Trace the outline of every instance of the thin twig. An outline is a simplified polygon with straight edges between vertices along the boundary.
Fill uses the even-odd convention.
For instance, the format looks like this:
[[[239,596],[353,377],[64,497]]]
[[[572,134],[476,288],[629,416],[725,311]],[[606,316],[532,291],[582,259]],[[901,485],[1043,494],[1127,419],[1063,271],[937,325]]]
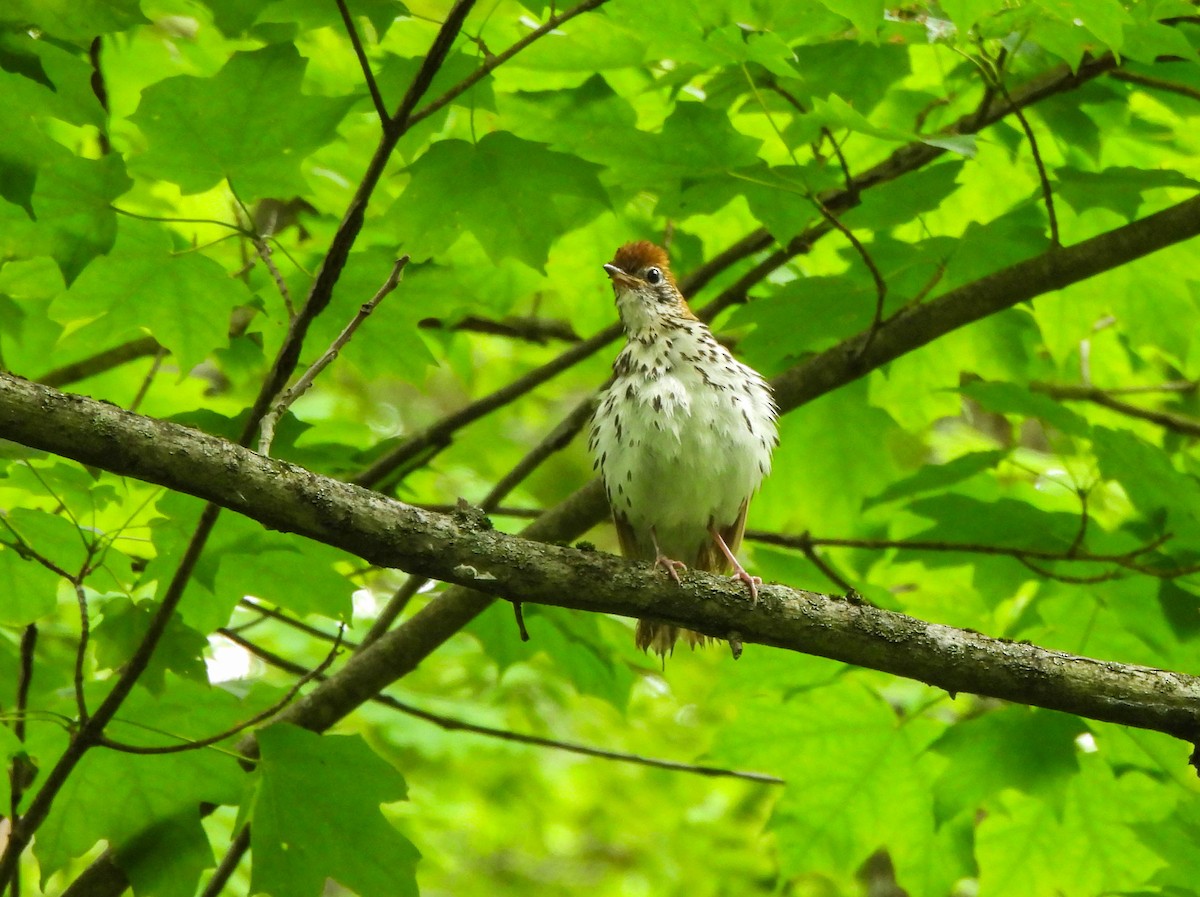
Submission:
[[[1017,561],[1042,578],[1077,585],[1091,585],[1109,581],[1123,577],[1126,573],[1121,569],[1115,569],[1092,575],[1078,576],[1058,573],[1050,570],[1036,563],[1028,557],[1014,556]]]
[[[1091,386],[1084,386],[1031,383],[1030,388],[1054,398],[1071,401],[1087,401],[1127,416],[1147,421],[1179,434],[1192,437],[1200,437],[1200,420],[1170,412],[1146,409],[1115,398],[1106,390]]]
[[[164,349],[153,336],[145,336],[134,339],[81,360],[54,369],[36,378],[38,382],[48,386],[60,388],[105,372],[128,362],[157,354]]]
[[[1124,70],[1114,70],[1108,74],[1114,79],[1119,80],[1153,89],[1176,94],[1194,100],[1200,101],[1200,90],[1193,86]]]
[[[157,216],[137,213],[111,205],[110,209],[117,214],[127,217],[142,220],[164,223],[183,223],[211,225],[229,229],[248,238],[254,238],[254,232],[237,224],[216,219]]]
[[[344,638],[344,626],[339,628],[338,632],[332,633],[289,616],[275,609],[268,607],[253,600],[244,598],[239,601],[240,606],[261,615],[261,617],[274,620],[296,630],[331,643],[336,642],[349,649],[356,650],[359,646],[356,642]],[[250,624],[243,624],[239,630]],[[260,622],[256,620],[251,623]]]
[[[243,823],[242,828],[238,831],[215,871],[203,890],[201,897],[219,897],[250,846],[250,823]]]
[[[445,417],[413,436],[383,455],[351,480],[354,484],[366,487],[374,487],[393,472],[432,448],[443,447],[451,442],[454,434],[468,424],[513,401],[555,376],[590,356],[618,337],[622,331],[619,324],[613,324],[567,350],[556,358],[484,397]]]
[[[1069,557],[1074,558],[1083,544],[1088,530],[1090,520],[1089,509],[1089,493],[1087,489],[1077,487],[1076,492],[1081,504],[1080,515],[1080,524],[1075,536],[1066,552]]]
[[[1195,393],[1200,385],[1200,381],[1192,380],[1176,380],[1158,384],[1118,387],[1108,387],[1104,391],[1111,395],[1123,395],[1161,393]]]
[[[264,378],[239,437],[239,444],[247,445],[259,431],[262,420],[283,390],[296,367],[309,329],[314,321],[329,306],[334,290],[365,221],[366,208],[397,143],[411,125],[410,115],[442,65],[475,0],[457,0],[437,33],[395,115],[387,120],[382,136],[324,256],[302,309],[290,323],[287,334],[270,369]]]
[[[381,124],[387,120],[388,116],[387,108],[373,73],[358,31],[345,0],[336,0],[345,28],[358,61]]]
[[[76,651],[73,679],[77,715],[80,725],[84,725],[88,722],[89,714],[84,691],[84,669],[86,654],[90,636],[89,615],[85,592],[82,583],[79,579],[75,579],[72,583],[76,595],[80,618],[80,636]]]
[[[511,316],[497,320],[471,315],[450,323],[438,318],[425,318],[418,322],[419,328],[471,332],[509,337],[542,345],[551,339],[573,343],[580,342],[582,338],[578,335],[570,321],[533,317]]]
[[[94,746],[105,727],[119,709],[148,665],[152,655],[173,616],[220,510],[215,504],[207,504],[204,509],[183,557],[145,634],[108,694],[86,723],[79,730],[47,774],[21,820],[10,829],[8,840],[0,857],[0,888],[6,887],[19,865],[20,857],[47,816],[56,797],[87,750]]]
[[[172,736],[184,740],[184,744],[163,746],[143,746],[121,742],[102,735],[98,738],[97,745],[126,753],[144,755],[159,755],[185,752],[205,748],[221,742],[251,727],[271,719],[293,702],[304,685],[316,679],[324,679],[324,672],[331,666],[341,649],[341,637],[345,628],[344,623],[340,628],[331,648],[319,665],[298,678],[284,696],[274,704],[257,714],[219,733],[199,739],[186,739],[182,736]],[[224,629],[217,630],[227,638],[231,637]]]
[[[540,26],[499,54],[487,58],[477,70],[442,95],[407,117],[407,121],[410,126],[432,115],[467,91],[493,71],[542,37],[552,32],[569,20],[603,5],[608,0],[583,0],[585,1],[556,16],[552,16],[547,22]]]
[[[796,536],[761,530],[748,529],[745,534],[746,539],[767,544],[796,549],[804,552],[816,546],[853,548],[868,550],[901,550],[994,555],[1050,561],[1062,561],[1082,563],[1110,563],[1123,565],[1160,547],[1172,537],[1168,535],[1160,536],[1130,551],[1119,553],[1096,554],[1084,551],[1055,551],[1039,548],[1024,548],[978,543],[952,542],[941,540],[909,539],[866,539],[816,537],[806,533]]]
[[[29,693],[33,677],[35,652],[38,635],[37,624],[31,623],[25,627],[21,638],[15,700],[15,718],[12,723],[13,733],[17,741],[23,745],[26,737],[26,719]],[[22,753],[12,758],[9,768],[10,800],[8,811],[9,826],[14,826],[20,823],[20,809],[25,789],[33,779],[35,771]],[[10,887],[10,897],[20,897],[21,888],[20,869],[14,872]]]
[[[811,539],[800,548],[806,557],[828,579],[841,589],[847,595],[853,591],[853,586],[832,568],[832,566],[820,558]]]
[[[707,776],[739,778],[769,784],[783,784],[783,779],[760,773],[739,771],[684,763],[619,752],[471,723],[427,711],[377,692],[369,699],[373,702],[413,717],[419,718],[450,731],[464,731],[496,739],[561,750],[582,755]],[[308,671],[302,666],[239,636],[222,633],[265,662],[295,675],[303,675]]]
[[[409,256],[405,255],[395,261],[387,278],[370,300],[361,305],[355,316],[343,329],[328,348],[305,372],[294,385],[284,391],[270,412],[262,419],[259,449],[260,454],[269,455],[277,422],[292,404],[311,387],[316,377],[331,363],[350,340],[358,328],[370,315],[384,298],[395,289],[409,260]]]
[[[167,349],[160,347],[154,356],[153,362],[142,381],[136,394],[129,407],[130,411],[137,411],[148,392],[161,367],[162,362],[168,353]]]
[[[296,318],[296,312],[288,286],[280,271],[273,261],[271,249],[267,241],[260,236],[256,236],[252,241],[255,251],[269,272],[284,303],[289,320]]]
[[[1020,124],[1028,142],[1038,175],[1049,224],[1051,244],[1056,248],[1062,245],[1054,203],[1053,192],[1037,139],[1029,122],[1023,111],[1014,101],[1004,82],[1003,55],[993,62],[988,56],[980,54],[985,63],[978,66],[984,75],[985,83],[999,92]]]

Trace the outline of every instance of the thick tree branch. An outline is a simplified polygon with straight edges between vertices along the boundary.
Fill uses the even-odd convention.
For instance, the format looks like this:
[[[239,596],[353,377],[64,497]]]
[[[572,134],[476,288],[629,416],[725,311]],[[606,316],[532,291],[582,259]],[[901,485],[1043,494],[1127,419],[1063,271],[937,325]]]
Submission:
[[[1194,738],[1200,726],[1200,683],[1187,676],[1081,658],[1001,641],[814,594],[768,586],[759,609],[750,609],[741,590],[699,574],[684,589],[615,558],[527,541],[575,539],[603,517],[607,509],[597,480],[529,524],[522,539],[463,528],[451,520],[253,453],[219,439],[0,374],[0,437],[222,502],[271,526],[327,540],[373,560],[459,584],[349,661],[342,670],[288,709],[280,718],[318,732],[328,728],[408,671],[488,606],[493,597],[473,588],[518,599],[637,616],[649,612],[701,631],[805,651],[916,678],[950,690],[986,694]],[[777,378],[774,384],[781,409],[789,411],[949,332],[999,310],[1116,267],[1200,233],[1200,198],[1193,199],[1071,247],[1052,250],[885,320],[864,354],[862,332]],[[123,877],[103,857],[88,874],[87,894],[110,894]]]
[[[0,375],[0,433],[65,456],[193,494],[251,517],[271,528],[297,533],[352,552],[372,562],[469,587],[504,598],[635,617],[652,614],[709,634],[809,653],[917,679],[953,692],[970,692],[1159,731],[1190,740],[1200,734],[1200,678],[1075,656],[926,622],[851,601],[774,585],[762,588],[758,607],[752,606],[739,586],[712,575],[689,573],[680,587],[646,567],[605,554],[531,541],[414,508],[364,489],[312,473],[188,428],[135,415],[103,403]],[[370,678],[352,674],[358,665],[375,663],[374,651],[354,657],[324,688],[360,690]],[[294,719],[317,692],[280,717]],[[379,691],[372,680],[362,700]]]

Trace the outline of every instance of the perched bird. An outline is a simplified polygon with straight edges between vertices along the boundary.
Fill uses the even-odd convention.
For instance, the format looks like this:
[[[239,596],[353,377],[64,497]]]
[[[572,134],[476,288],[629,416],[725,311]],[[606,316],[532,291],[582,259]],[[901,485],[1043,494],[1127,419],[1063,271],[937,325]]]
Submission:
[[[603,480],[624,557],[652,561],[679,582],[678,570],[690,565],[702,571],[727,572],[746,583],[755,602],[761,580],[748,574],[734,556],[742,540],[750,498],[770,469],[772,452],[777,443],[776,409],[768,383],[755,370],[737,361],[692,312],[674,282],[666,252],[648,241],[626,243],[604,268],[610,278],[627,342],[614,363],[614,381],[602,397],[591,424],[590,447]],[[704,636],[663,621],[642,618],[636,632],[637,647],[665,656],[681,635],[693,647],[706,641]]]

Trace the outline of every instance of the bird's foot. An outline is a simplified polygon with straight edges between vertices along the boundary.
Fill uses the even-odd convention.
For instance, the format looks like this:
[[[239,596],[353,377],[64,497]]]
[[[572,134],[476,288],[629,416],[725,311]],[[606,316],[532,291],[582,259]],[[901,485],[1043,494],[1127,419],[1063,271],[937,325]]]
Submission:
[[[669,575],[676,583],[681,584],[681,580],[678,574],[677,570],[686,570],[687,566],[682,562],[673,559],[661,553],[658,553],[654,563],[655,566],[664,568]]]
[[[739,580],[743,582],[747,585],[752,603],[752,606],[756,606],[758,601],[758,594],[757,587],[763,583],[762,578],[750,574],[737,563],[735,572],[730,577],[731,580]]]

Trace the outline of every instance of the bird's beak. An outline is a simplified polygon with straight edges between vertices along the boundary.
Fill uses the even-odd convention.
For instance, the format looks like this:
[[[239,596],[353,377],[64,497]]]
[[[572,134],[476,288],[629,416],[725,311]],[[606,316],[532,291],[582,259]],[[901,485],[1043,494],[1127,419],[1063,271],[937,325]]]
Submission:
[[[633,287],[636,281],[620,268],[610,263],[607,263],[602,266],[610,278],[616,286]]]

